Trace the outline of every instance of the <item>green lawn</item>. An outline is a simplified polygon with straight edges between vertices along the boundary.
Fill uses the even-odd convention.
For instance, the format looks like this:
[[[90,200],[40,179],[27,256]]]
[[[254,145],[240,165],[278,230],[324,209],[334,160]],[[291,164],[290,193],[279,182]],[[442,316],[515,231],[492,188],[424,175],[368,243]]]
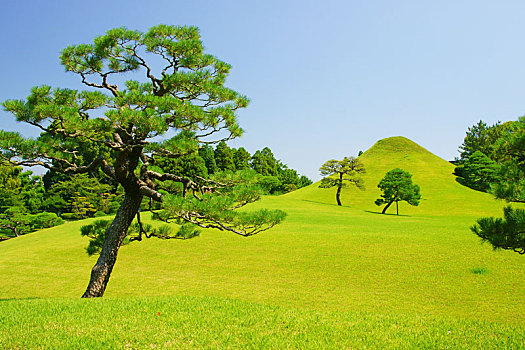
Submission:
[[[470,190],[456,183],[452,174],[453,166],[402,138],[395,138],[375,146],[361,157],[367,168],[366,191],[347,189],[342,194],[343,208],[335,205],[335,189],[320,189],[315,185],[284,196],[265,198],[253,207],[281,208],[289,213],[282,225],[253,237],[245,238],[213,230],[203,231],[200,237],[185,241],[150,240],[133,243],[121,249],[104,300],[78,300],[86,287],[95,257],[88,257],[84,250],[88,241],[79,234],[80,222],[70,223],[0,243],[0,300],[0,340],[0,347],[13,348],[42,347],[95,347],[99,346],[143,348],[153,344],[161,347],[232,347],[389,348],[519,348],[525,341],[525,258],[513,252],[493,250],[470,232],[469,228],[480,215],[500,215],[504,203],[494,201],[490,195]],[[396,166],[411,171],[424,199],[418,208],[401,203],[400,216],[379,214],[380,209],[372,203],[379,193],[375,187],[386,171]],[[44,334],[47,326],[57,332],[36,338],[25,333]]]
[[[281,349],[291,348],[336,349],[346,348],[371,349],[441,348],[446,349],[517,349],[522,347],[525,331],[522,327],[485,321],[463,320],[448,317],[358,312],[327,312],[265,305],[214,297],[178,297],[125,298],[106,298],[97,300],[57,299],[0,301],[0,348],[99,349],[128,349],[167,348],[190,349],[198,348]]]

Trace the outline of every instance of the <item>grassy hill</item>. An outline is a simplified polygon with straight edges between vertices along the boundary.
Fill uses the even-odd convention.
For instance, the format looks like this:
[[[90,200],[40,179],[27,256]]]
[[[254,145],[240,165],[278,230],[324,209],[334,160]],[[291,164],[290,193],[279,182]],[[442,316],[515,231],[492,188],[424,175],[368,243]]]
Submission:
[[[365,179],[366,191],[347,189],[342,194],[343,208],[335,204],[335,189],[319,189],[316,184],[284,196],[266,198],[252,206],[284,209],[289,215],[284,224],[249,239],[214,230],[203,231],[200,237],[185,241],[146,240],[122,247],[104,301],[77,300],[84,290],[95,258],[85,255],[87,240],[79,235],[80,222],[70,223],[0,243],[0,321],[7,326],[0,329],[0,347],[35,347],[32,338],[20,334],[44,334],[44,327],[53,327],[59,335],[46,338],[49,344],[92,344],[100,334],[111,347],[128,342],[132,348],[155,344],[161,347],[280,347],[339,347],[376,348],[423,347],[476,348],[519,347],[525,340],[525,258],[508,251],[494,252],[468,230],[480,215],[500,215],[504,203],[494,201],[491,196],[458,185],[452,174],[453,166],[405,138],[397,137],[380,141],[360,157],[368,171]],[[401,204],[399,216],[378,214],[381,210],[372,203],[380,192],[375,186],[388,170],[395,167],[411,171],[424,199],[418,208]],[[137,336],[128,335],[142,330],[144,324],[155,324],[160,331]],[[99,325],[87,331],[90,321]],[[111,315],[112,322],[106,320],[103,315]],[[158,319],[156,311],[167,317]],[[174,338],[181,343],[169,343]]]
[[[344,205],[376,212],[382,211],[374,203],[381,193],[377,186],[380,181],[389,170],[400,168],[410,172],[413,176],[413,182],[419,185],[421,189],[422,199],[419,207],[412,207],[406,203],[400,202],[400,214],[405,214],[422,216],[427,215],[433,216],[440,215],[473,215],[477,216],[494,215],[500,215],[502,202],[494,199],[491,195],[481,192],[472,190],[459,184],[453,174],[455,166],[431,153],[407,138],[399,136],[380,140],[358,158],[365,166],[367,172],[364,176],[365,186],[365,192],[352,186],[342,190],[341,198]],[[308,187],[292,193],[288,195],[293,198],[326,203],[335,203],[335,189],[320,189],[318,182]],[[391,207],[386,213],[395,213],[395,207]]]

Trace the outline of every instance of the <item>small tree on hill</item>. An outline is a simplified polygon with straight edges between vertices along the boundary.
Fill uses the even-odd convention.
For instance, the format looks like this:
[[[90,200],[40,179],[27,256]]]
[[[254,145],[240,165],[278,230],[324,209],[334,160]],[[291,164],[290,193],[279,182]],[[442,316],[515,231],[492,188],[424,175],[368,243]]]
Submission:
[[[355,157],[346,157],[340,161],[332,159],[324,163],[319,169],[322,176],[326,176],[321,181],[320,188],[326,188],[337,187],[336,196],[337,205],[342,206],[340,198],[341,189],[349,184],[353,184],[360,189],[364,189],[363,179],[360,176],[366,172],[363,164]]]
[[[412,175],[408,172],[398,168],[388,171],[378,185],[382,192],[381,197],[375,201],[375,204],[379,206],[386,204],[382,211],[383,215],[392,203],[396,202],[396,214],[399,215],[398,204],[399,201],[405,201],[411,205],[418,206],[421,198],[419,186],[412,183]]]
[[[254,185],[253,174],[247,172],[237,175],[219,174],[212,178],[190,177],[169,173],[156,166],[157,158],[176,158],[196,152],[200,144],[216,142],[241,136],[242,131],[237,122],[236,111],[247,106],[248,99],[223,85],[231,66],[204,52],[198,29],[194,27],[182,27],[159,25],[144,33],[123,28],[112,29],[89,44],[68,47],[61,53],[61,61],[67,71],[76,73],[89,90],[80,91],[43,86],[33,88],[27,100],[11,100],[3,103],[4,108],[16,116],[16,120],[39,128],[40,134],[36,139],[24,138],[19,133],[0,131],[0,157],[14,165],[39,166],[70,176],[101,169],[105,175],[124,189],[124,197],[114,219],[105,231],[99,257],[92,270],[90,280],[83,297],[98,297],[103,296],[123,240],[128,238],[128,229],[137,217],[139,230],[135,240],[145,237],[175,238],[192,236],[198,227],[225,230],[244,236],[249,236],[270,228],[282,221],[285,215],[282,211],[261,210],[253,212],[239,212],[234,210],[260,199],[260,188]],[[179,231],[153,230],[148,234],[146,226],[141,224],[139,209],[144,198],[161,203],[164,210],[155,213],[161,220],[178,222]],[[79,144],[86,141],[97,144],[101,150],[93,160],[86,164],[79,153]],[[171,195],[162,189],[162,184],[167,181],[181,183],[182,195]],[[169,133],[176,135],[184,132],[184,137],[161,139]],[[130,79],[120,86],[116,84],[124,79]]]

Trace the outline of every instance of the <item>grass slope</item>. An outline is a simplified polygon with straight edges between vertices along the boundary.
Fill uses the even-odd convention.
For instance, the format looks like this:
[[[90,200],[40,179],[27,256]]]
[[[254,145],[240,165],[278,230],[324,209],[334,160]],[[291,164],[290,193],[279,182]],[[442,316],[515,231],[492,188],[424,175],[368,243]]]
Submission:
[[[421,189],[422,199],[419,207],[413,207],[404,202],[400,202],[400,214],[424,216],[448,216],[453,215],[470,216],[501,215],[502,202],[496,200],[489,194],[472,190],[457,183],[456,178],[453,174],[455,166],[431,153],[407,138],[398,136],[385,139],[379,141],[358,158],[365,166],[367,173],[363,176],[366,189],[362,191],[354,187],[349,187],[342,190],[341,198],[344,205],[380,213],[382,208],[377,207],[374,203],[381,193],[377,186],[380,181],[388,171],[397,168],[409,171],[413,176],[413,182],[419,185]],[[335,203],[335,188],[329,189],[318,189],[319,183],[315,183],[305,188],[287,195],[293,198],[328,203]],[[391,206],[386,213],[395,213],[395,206]]]
[[[96,257],[88,257],[84,251],[87,241],[79,235],[79,221],[44,230],[0,244],[0,300],[0,316],[8,332],[27,325],[38,333],[43,324],[55,325],[64,334],[68,328],[77,329],[78,339],[88,339],[91,335],[78,330],[107,313],[117,320],[113,328],[122,342],[129,341],[132,347],[143,347],[141,341],[170,346],[162,333],[143,336],[144,340],[123,334],[128,330],[132,333],[149,322],[159,303],[169,309],[170,316],[158,327],[176,332],[181,323],[191,319],[197,331],[188,333],[188,347],[200,337],[211,347],[225,345],[235,339],[241,344],[256,338],[254,347],[285,347],[299,344],[312,347],[319,342],[319,347],[373,347],[390,339],[392,347],[465,347],[463,341],[481,344],[476,338],[496,346],[511,347],[524,341],[525,327],[525,259],[518,254],[505,251],[493,252],[489,246],[481,244],[468,228],[481,215],[500,215],[503,203],[495,201],[488,195],[465,188],[454,182],[451,165],[402,137],[382,140],[361,157],[367,168],[367,192],[349,189],[343,193],[343,207],[335,206],[335,190],[320,189],[314,185],[285,196],[265,198],[252,207],[281,208],[290,214],[283,225],[248,239],[213,230],[204,231],[200,237],[186,241],[148,240],[122,247],[106,293],[107,301],[81,301],[72,299],[12,300],[7,299],[68,297],[78,298],[85,289]],[[392,167],[401,167],[413,173],[415,182],[421,185],[424,201],[418,208],[400,207],[401,216],[379,214],[373,202],[378,192],[373,185]],[[226,329],[235,328],[228,339],[221,335],[214,338],[204,330],[213,316],[222,313]],[[210,313],[196,311],[176,316],[181,296],[191,296],[188,308],[200,309],[203,302]],[[124,321],[120,309],[132,310],[138,302],[149,312],[138,312],[133,320]],[[5,347],[26,347],[22,336],[13,334]],[[234,318],[226,305],[240,303],[239,310],[254,310]],[[270,341],[264,327],[277,330],[278,344]],[[318,322],[323,329],[310,338],[298,329],[307,329],[309,334]],[[460,330],[454,344],[443,340],[455,330]],[[75,321],[68,327],[59,308],[70,310],[64,317]],[[292,325],[292,333],[279,328],[280,321]],[[324,335],[327,331],[335,340],[331,344]],[[67,340],[51,337],[50,344]],[[364,337],[364,342],[342,340]],[[209,328],[220,332],[215,324]],[[242,327],[253,327],[253,333]]]

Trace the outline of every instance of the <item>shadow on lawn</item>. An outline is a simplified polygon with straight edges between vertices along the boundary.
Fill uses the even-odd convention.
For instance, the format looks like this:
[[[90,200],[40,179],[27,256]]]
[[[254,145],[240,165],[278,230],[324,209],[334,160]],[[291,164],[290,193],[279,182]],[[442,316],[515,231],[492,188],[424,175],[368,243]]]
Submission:
[[[373,214],[376,214],[388,216],[393,216],[406,217],[410,217],[410,215],[402,214],[397,215],[392,213],[386,213],[382,214],[381,212],[372,211],[368,210],[365,210],[365,212]]]
[[[38,297],[26,297],[24,298],[0,298],[0,302],[9,301],[16,301],[31,300],[42,299]]]

